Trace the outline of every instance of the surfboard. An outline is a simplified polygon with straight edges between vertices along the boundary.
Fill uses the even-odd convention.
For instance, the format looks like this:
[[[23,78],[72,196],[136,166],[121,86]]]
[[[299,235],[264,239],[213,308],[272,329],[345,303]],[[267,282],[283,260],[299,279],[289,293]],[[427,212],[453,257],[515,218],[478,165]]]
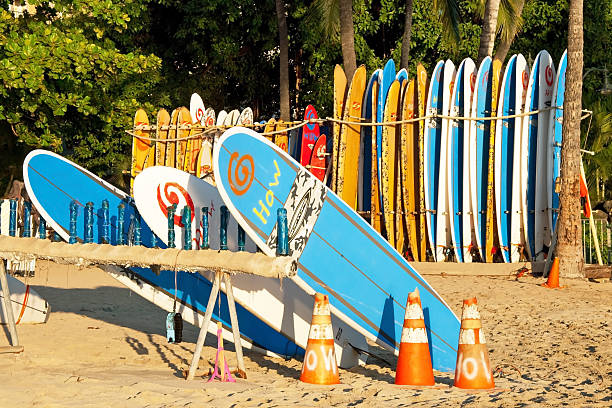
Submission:
[[[266,124],[264,128],[264,134],[270,132],[274,132],[276,128],[276,121],[274,118],[270,118]],[[274,141],[274,136],[276,135],[264,135],[265,138],[272,142]]]
[[[193,209],[192,237],[194,249],[198,247],[202,238],[201,208],[206,207],[208,211],[210,249],[219,250],[220,208],[225,205],[217,189],[206,182],[184,172],[164,167],[151,167],[135,181],[134,198],[137,207],[144,220],[167,245],[167,217],[162,208],[170,202],[178,204],[177,214],[182,214],[183,208],[187,205]],[[243,275],[234,275],[232,279],[235,299],[257,318],[289,339],[295,341],[302,350],[306,348],[312,313],[312,298],[295,283],[277,279]],[[359,357],[348,343],[367,351],[367,343],[364,336],[333,315],[334,328],[342,333],[336,340],[337,357],[344,367],[356,364]],[[230,251],[238,251],[238,224],[230,214],[227,229],[227,244]],[[177,242],[182,242],[184,229],[180,224],[180,217],[175,218],[174,228]],[[246,252],[257,252],[257,247],[247,235],[245,245]],[[210,281],[214,275],[208,273],[207,277]],[[160,201],[160,188],[164,192]]]
[[[372,140],[373,126],[361,126],[361,148],[359,166],[358,204],[358,209],[366,213],[371,213],[372,179]],[[364,97],[362,104],[362,115],[365,122],[372,122],[375,117],[372,102],[373,90],[374,84],[378,81],[381,70],[377,68],[371,76],[366,86]]]
[[[486,218],[486,237],[485,262],[494,262],[494,256],[499,246],[499,240],[497,234],[497,227],[495,211],[494,182],[495,138],[495,133],[497,120],[492,120],[486,125],[490,127],[487,181],[487,195]],[[492,61],[491,78],[491,111],[490,116],[493,117],[497,116],[497,108],[499,96],[500,77],[502,64],[497,58]]]
[[[105,199],[109,201],[109,208],[116,213],[119,204],[125,205],[125,215],[123,229],[125,236],[136,213],[132,199],[123,192],[85,169],[54,153],[42,150],[34,150],[26,157],[23,167],[24,182],[32,202],[49,226],[57,232],[66,242],[69,238],[69,208],[71,200],[77,200],[81,226],[83,218],[83,203],[90,201],[95,203],[97,220],[94,224],[94,242],[100,242],[102,226],[101,218],[98,212],[101,202]],[[167,311],[173,311],[174,295],[177,301],[176,312],[180,312],[185,321],[198,326],[202,324],[206,306],[213,285],[203,275],[196,273],[161,271],[158,274],[147,268],[126,268],[114,266],[104,266],[104,270],[136,293]],[[244,347],[274,356],[280,355],[289,356],[304,354],[302,349],[285,336],[267,325],[238,302],[237,311]],[[224,340],[233,342],[229,313],[225,294],[221,292],[221,316],[216,308],[213,312],[213,319],[222,321]],[[152,234],[144,220],[141,224],[141,234],[143,245],[150,245]],[[118,231],[116,216],[110,215],[111,244],[116,244]],[[77,228],[78,239],[82,241],[84,228]],[[216,326],[212,323],[208,329],[212,334],[216,334]]]
[[[157,140],[155,144],[156,153],[155,164],[158,165],[165,165],[166,157],[167,142],[162,141],[168,137],[168,127],[170,123],[170,114],[163,108],[158,111],[157,120],[157,125],[156,134]]]
[[[476,245],[474,250],[485,263],[487,220],[486,214],[488,183],[488,167],[490,135],[490,122],[485,120],[475,120],[471,122],[470,139],[470,180],[472,216]],[[490,57],[485,57],[478,70],[475,89],[473,94],[471,111],[472,117],[479,118],[489,117],[491,113],[492,62]]]
[[[513,164],[512,187],[512,199],[511,228],[510,241],[511,245],[510,252],[510,262],[519,262],[524,253],[525,243],[523,229],[523,195],[524,187],[522,175],[523,131],[523,122],[529,119],[526,117],[516,117],[514,124],[514,143]],[[516,59],[515,100],[514,105],[516,114],[522,114],[525,110],[525,101],[529,79],[529,69],[523,54],[518,54]]]
[[[420,242],[420,250],[421,252],[419,257],[421,261],[426,261],[427,255],[427,251],[428,233],[426,219],[424,170],[425,166],[424,150],[425,120],[418,121],[419,130],[418,151],[419,195],[418,207],[419,227],[418,239]],[[427,72],[421,63],[418,62],[416,71],[417,73],[417,96],[418,116],[421,118],[425,117],[425,112],[428,84]]]
[[[396,77],[396,81],[397,79],[401,86],[403,82],[408,80],[408,74],[406,69],[404,68],[402,68],[397,72]]]
[[[549,153],[547,159],[547,165],[548,181],[547,185],[548,211],[548,221],[550,226],[549,230],[554,234],[559,212],[559,194],[557,190],[557,180],[560,176],[562,136],[563,110],[565,87],[565,79],[567,64],[567,51],[565,51],[560,60],[553,90],[553,94],[551,102],[554,109],[550,113],[549,134],[548,132],[549,144]]]
[[[405,219],[406,213],[403,202],[403,168],[405,164],[402,160],[401,154],[402,144],[401,124],[395,126],[395,176],[395,212],[393,215],[395,226],[395,231],[396,235],[395,242],[396,242],[395,249],[401,254],[405,254],[405,248],[407,240],[407,229]],[[408,83],[407,79],[403,79],[400,83],[400,89],[398,99],[396,118],[397,122],[401,119],[403,103]]]
[[[240,116],[240,111],[236,109],[230,111],[227,116],[225,122],[226,126],[236,126],[238,123]]]
[[[319,179],[320,181],[324,180],[327,168],[326,161],[327,154],[326,152],[327,138],[325,134],[321,134],[317,139],[314,145],[309,163],[309,169],[313,175]]]
[[[436,211],[436,258],[437,262],[442,262],[446,260],[447,247],[452,246],[450,231],[449,198],[447,193],[448,187],[448,153],[449,123],[449,119],[443,119],[439,122],[441,125],[441,131],[437,137],[440,138],[438,150],[439,154],[438,169],[438,183],[436,187],[438,189]],[[444,64],[443,75],[440,86],[442,87],[441,114],[445,116],[449,115],[450,105],[456,70],[454,64],[451,60],[447,60]]]
[[[387,239],[394,249],[396,245],[395,227],[396,180],[396,125],[384,125],[382,134],[381,179],[381,195],[383,199],[383,216]],[[383,122],[388,122],[397,121],[397,117],[400,86],[399,81],[394,80],[390,86],[384,106]]]
[[[288,152],[288,136],[286,132],[282,132],[284,133],[279,133],[274,135],[274,141],[276,145],[286,152]],[[276,123],[275,130],[278,131],[285,130],[287,127],[284,122],[283,120],[278,120]]]
[[[376,113],[376,122],[383,122],[386,101],[389,89],[396,76],[395,65],[394,60],[388,60],[383,69],[380,79],[378,90],[378,97]],[[376,138],[378,174],[378,179],[379,201],[380,210],[384,215],[385,210],[383,202],[382,187],[382,144],[383,126],[379,124],[376,128]]]
[[[201,124],[204,125],[205,115],[206,110],[202,98],[196,93],[192,93],[190,100],[190,110],[189,108],[190,113],[193,123]]]
[[[352,208],[356,210],[357,204],[358,169],[360,146],[361,142],[360,139],[361,129],[360,125],[344,125],[341,129],[338,150],[337,194]],[[361,117],[362,105],[366,82],[366,69],[364,65],[360,65],[354,73],[346,98],[343,117],[344,121],[358,122]]]
[[[471,152],[471,133],[473,130],[472,121],[464,120],[464,141],[463,156],[464,160],[463,171],[465,179],[465,184],[463,188],[463,218],[462,222],[463,226],[463,243],[464,262],[472,262],[473,259],[472,252],[475,240],[474,236],[473,213],[471,197],[471,178],[470,174],[471,164],[471,160],[470,156]],[[476,84],[477,70],[474,61],[469,58],[465,61],[464,94],[463,112],[464,116],[471,116],[471,110]]]
[[[404,217],[406,221],[407,233],[407,239],[410,249],[411,257],[417,262],[421,260],[420,240],[418,239],[419,227],[418,207],[419,197],[418,147],[419,133],[418,121],[417,122],[405,123],[401,125],[401,152],[402,174],[402,191],[404,211]],[[418,100],[417,95],[417,87],[415,79],[411,79],[407,85],[402,104],[401,117],[402,120],[410,120],[416,117],[415,113],[418,108],[416,104]]]
[[[190,139],[187,139],[190,134],[191,117],[189,111],[186,107],[181,107],[179,110],[177,124],[178,122],[177,139],[178,139],[177,144],[175,168],[180,169],[188,169],[190,161],[188,146]]]
[[[348,82],[344,71],[340,65],[336,64],[334,71],[333,104],[333,117],[337,120],[342,120],[344,109],[344,104],[346,96]],[[333,191],[337,191],[337,183],[338,163],[340,139],[342,125],[337,122],[333,122],[333,133],[332,162],[332,171],[331,188]]]
[[[150,138],[151,130],[136,130],[135,128],[132,140],[132,151],[131,174],[130,188],[132,187],[134,178],[145,168],[154,163],[155,149],[153,142],[151,140],[139,138],[139,136]],[[143,126],[149,126],[149,121],[146,112],[142,109],[138,109],[135,114],[134,121],[134,127]]]
[[[226,111],[225,110],[221,110],[218,114],[217,116],[217,120],[216,125],[219,126],[225,126],[226,119],[228,115]]]
[[[545,235],[544,226],[545,216],[544,212],[546,204],[546,192],[536,193],[541,189],[546,190],[546,178],[541,168],[545,168],[544,164],[538,164],[541,159],[545,160],[545,142],[540,142],[540,139],[546,139],[549,111],[529,115],[523,122],[523,161],[522,166],[524,185],[524,202],[523,221],[526,246],[532,260],[538,260],[544,258],[542,253]],[[554,80],[554,68],[552,60],[547,51],[543,50],[538,53],[531,71],[525,105],[526,112],[539,110],[550,106],[552,95],[552,84]],[[541,179],[544,184],[539,184]]]
[[[253,123],[253,112],[251,108],[247,107],[241,112],[239,117],[236,123],[242,126],[247,125],[252,125]]]
[[[468,156],[464,156],[465,147],[468,143],[469,126],[465,126],[465,120],[450,119],[448,126],[448,143],[447,190],[449,214],[449,226],[452,246],[457,262],[465,262],[465,248],[470,241],[465,241],[466,236],[472,237],[464,232],[464,219],[469,219],[469,208],[464,201],[465,193],[469,191],[469,169],[465,172],[465,164],[469,161]],[[473,61],[470,68],[469,59],[464,59],[458,67],[450,100],[449,117],[466,117],[466,98],[469,102],[471,94],[469,78],[473,70]],[[469,194],[467,201],[469,205]],[[469,79],[466,81],[466,74]]]
[[[302,128],[302,136],[300,154],[300,162],[303,166],[307,166],[310,162],[314,149],[315,144],[319,136],[320,132],[318,123],[307,123]],[[307,105],[304,115],[304,120],[319,119],[316,110],[312,105]]]
[[[215,113],[214,109],[210,108],[207,108],[205,115],[205,123],[204,123],[206,127],[210,127],[215,125]]]
[[[458,344],[459,321],[444,301],[437,293],[392,246],[342,200],[290,156],[249,129],[235,128],[224,133],[215,146],[213,160],[219,192],[231,213],[264,253],[273,257],[276,252],[276,213],[281,207],[287,210],[290,255],[298,261],[298,273],[292,280],[308,293],[321,292],[329,295],[332,311],[346,323],[362,333],[370,340],[397,353],[401,336],[407,296],[416,286],[420,291],[430,343],[433,367],[441,371],[454,371],[457,355],[453,345]]]
[[[15,324],[32,324],[45,323],[49,317],[51,309],[46,300],[39,295],[29,284],[25,284],[17,278],[7,274],[7,278],[10,294],[10,298]],[[6,324],[4,309],[4,293],[0,290],[0,323]]]
[[[201,99],[198,94],[194,93],[191,98],[190,105],[190,115],[194,128],[190,132],[190,136],[193,136],[198,133],[202,133],[202,129],[198,128],[205,125],[205,107]],[[189,160],[185,163],[184,170],[196,175],[199,162],[199,154],[202,147],[202,136],[195,138],[188,139],[188,151],[186,156]]]
[[[196,170],[196,177],[205,179],[208,182],[214,185],[214,181],[212,167],[212,144],[211,139],[207,138],[202,141],[202,146],[198,156]]]
[[[437,118],[433,118],[425,120],[424,148],[424,179],[425,207],[429,246],[432,251],[433,260],[436,260],[438,255],[437,246],[437,223],[436,210],[438,201],[439,171],[440,164],[441,128],[441,119]],[[443,89],[443,79],[444,61],[439,61],[436,65],[431,77],[427,102],[426,115],[428,116],[442,113]]]
[[[179,124],[178,117],[179,119],[179,108],[173,110],[170,118],[170,122],[168,134],[167,138],[172,140],[167,142],[166,149],[165,166],[171,167],[175,167],[176,163],[176,156],[177,144],[176,140],[178,133],[177,129]]]
[[[504,262],[510,262],[510,257],[511,248],[510,239],[513,227],[512,222],[512,186],[514,171],[514,162],[513,158],[515,141],[515,118],[497,120],[496,127],[496,135],[494,147],[495,155],[495,200],[497,228],[502,258]],[[497,111],[499,116],[515,115],[516,111],[516,94],[517,86],[516,82],[517,56],[513,55],[508,62],[503,77],[501,85],[499,104]]]
[[[378,169],[379,168],[377,151],[378,147],[377,134],[376,129],[372,129],[371,136],[372,143],[371,154],[371,176],[370,180],[371,190],[370,204],[371,202],[370,217],[370,222],[374,230],[382,235],[383,221],[380,203],[380,191]],[[378,93],[381,79],[380,75],[374,79],[372,86],[372,98],[371,102],[372,108],[372,117],[377,118],[378,100]]]

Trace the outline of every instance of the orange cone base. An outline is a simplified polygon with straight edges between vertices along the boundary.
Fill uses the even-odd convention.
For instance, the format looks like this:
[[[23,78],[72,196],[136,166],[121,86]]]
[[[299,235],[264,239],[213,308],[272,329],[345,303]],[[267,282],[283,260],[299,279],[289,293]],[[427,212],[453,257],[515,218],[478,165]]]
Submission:
[[[564,286],[559,286],[558,283],[555,287],[555,285],[551,285],[547,282],[543,283],[539,286],[545,287],[551,289],[563,289],[566,287]]]
[[[460,344],[458,348],[458,357],[455,372],[454,386],[463,389],[493,389],[495,386],[488,356],[488,352],[485,345],[477,344]]]
[[[396,385],[431,386],[435,385],[429,348],[427,343],[401,343],[396,373],[395,382]]]
[[[340,384],[333,340],[316,340],[310,339],[307,346],[300,380],[307,383],[325,385]]]

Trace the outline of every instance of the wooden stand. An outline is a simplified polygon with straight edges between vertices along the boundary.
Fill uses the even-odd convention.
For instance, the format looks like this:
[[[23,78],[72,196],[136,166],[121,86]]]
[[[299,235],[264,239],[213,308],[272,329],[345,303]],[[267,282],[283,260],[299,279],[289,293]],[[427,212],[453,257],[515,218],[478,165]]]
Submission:
[[[187,378],[187,380],[193,380],[195,376],[208,329],[209,324],[221,284],[222,274],[226,288],[226,293],[231,322],[238,367],[238,373],[241,378],[246,378],[242,347],[238,322],[233,293],[233,288],[231,282],[231,278],[229,274],[224,272],[216,272],[212,288],[207,305],[203,323],[201,327]]]
[[[23,347],[19,346],[19,342],[10,296],[10,292],[6,275],[5,260],[0,258],[0,284],[3,295],[3,307],[5,320],[7,324],[10,335],[11,345],[13,347],[3,347],[1,352],[6,353],[14,352],[18,353],[23,351]]]

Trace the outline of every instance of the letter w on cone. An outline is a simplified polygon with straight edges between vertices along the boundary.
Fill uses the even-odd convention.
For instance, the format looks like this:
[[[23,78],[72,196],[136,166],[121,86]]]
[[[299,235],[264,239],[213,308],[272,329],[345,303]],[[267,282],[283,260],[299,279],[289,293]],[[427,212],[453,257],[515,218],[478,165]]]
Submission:
[[[457,361],[455,373],[454,386],[466,389],[490,389],[495,387],[489,360],[488,352],[479,314],[477,304],[477,298],[473,298],[464,300],[463,305],[462,319],[457,354]]]
[[[431,359],[428,345],[428,341],[422,308],[418,288],[415,291],[409,294],[406,308],[396,373],[395,384],[402,385],[430,386],[435,384]]]
[[[317,293],[315,296],[315,301],[311,325],[300,380],[304,382],[315,384],[340,384],[334,344],[329,301],[328,296]]]

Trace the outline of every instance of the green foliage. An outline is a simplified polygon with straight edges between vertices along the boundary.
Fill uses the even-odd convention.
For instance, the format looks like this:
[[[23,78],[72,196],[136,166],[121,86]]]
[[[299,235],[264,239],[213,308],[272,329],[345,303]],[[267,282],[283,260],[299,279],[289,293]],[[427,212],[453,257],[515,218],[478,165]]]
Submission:
[[[133,113],[145,100],[157,76],[159,60],[156,56],[120,51],[109,37],[109,33],[116,36],[125,34],[130,18],[128,11],[141,11],[129,0],[123,3],[106,1],[98,2],[79,1],[73,2],[55,2],[53,8],[47,3],[34,3],[38,6],[36,14],[15,18],[8,12],[0,9],[0,121],[4,138],[14,138],[25,146],[46,148],[63,153],[101,173],[108,172],[111,166],[128,152],[131,139],[123,132],[132,121]]]

